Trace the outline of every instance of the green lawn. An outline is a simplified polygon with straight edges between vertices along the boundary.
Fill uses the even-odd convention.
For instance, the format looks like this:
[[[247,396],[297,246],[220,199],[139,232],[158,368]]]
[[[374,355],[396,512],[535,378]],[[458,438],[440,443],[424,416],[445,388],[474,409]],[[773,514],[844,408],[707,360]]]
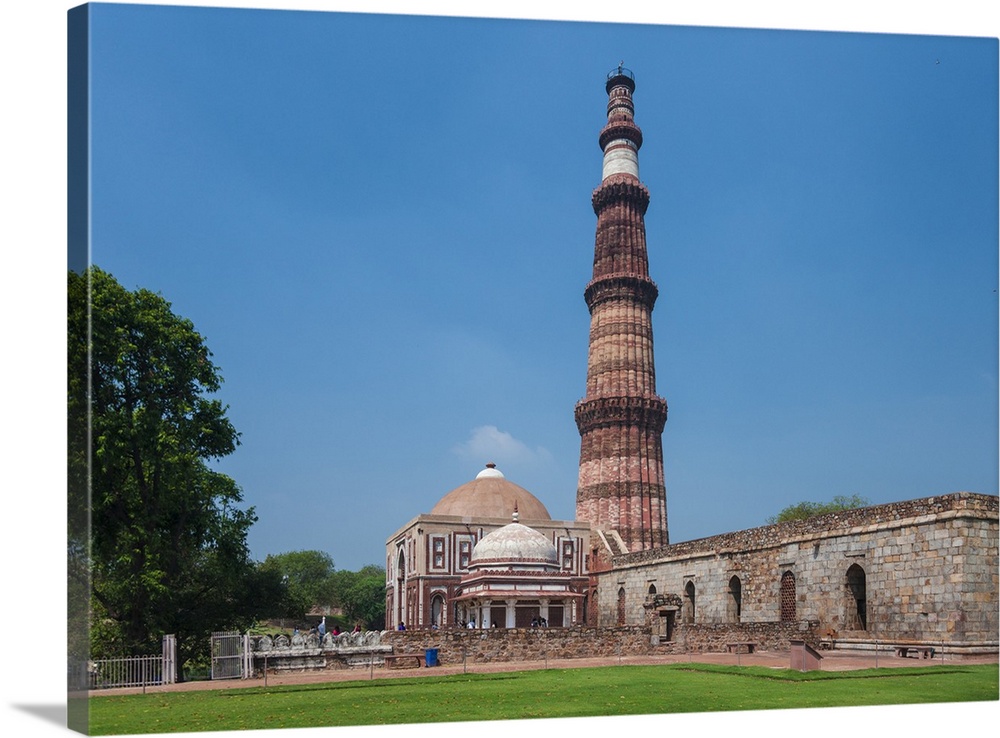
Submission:
[[[981,701],[998,700],[998,665],[953,665],[898,669],[876,669],[848,672],[802,672],[764,668],[677,664],[660,666],[626,666],[388,679],[293,686],[243,688],[91,698],[90,732],[94,735],[418,723],[449,721],[632,715],[735,710]]]

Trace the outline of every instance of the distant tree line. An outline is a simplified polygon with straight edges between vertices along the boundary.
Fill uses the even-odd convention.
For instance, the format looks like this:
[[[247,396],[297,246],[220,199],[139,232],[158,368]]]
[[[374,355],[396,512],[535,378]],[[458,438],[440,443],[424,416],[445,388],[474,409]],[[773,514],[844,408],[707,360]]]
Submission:
[[[868,500],[855,494],[850,496],[836,496],[829,502],[821,503],[804,501],[788,506],[775,515],[767,519],[767,524],[772,524],[795,520],[802,520],[828,513],[865,507],[871,504]]]
[[[358,571],[336,570],[331,556],[324,552],[313,550],[302,550],[266,556],[262,566],[263,570],[276,573],[287,586],[285,609],[273,616],[302,620],[309,611],[315,608],[334,609],[341,611],[337,617],[342,627],[360,625],[365,629],[383,629],[385,620],[385,570],[381,566],[369,565]]]

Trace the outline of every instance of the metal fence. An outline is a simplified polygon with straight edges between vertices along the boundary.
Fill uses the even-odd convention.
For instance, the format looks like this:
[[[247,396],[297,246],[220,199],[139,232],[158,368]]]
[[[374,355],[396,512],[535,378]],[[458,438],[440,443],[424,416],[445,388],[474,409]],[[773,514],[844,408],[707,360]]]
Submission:
[[[163,659],[159,656],[139,656],[114,659],[103,659],[94,661],[89,672],[89,689],[99,689],[121,687],[132,687],[163,684]]]
[[[138,656],[108,659],[101,659],[88,662],[86,681],[88,689],[97,689],[131,687],[143,687],[151,685],[170,684],[176,682],[176,639],[174,635],[166,635],[163,639],[162,654],[155,656]]]

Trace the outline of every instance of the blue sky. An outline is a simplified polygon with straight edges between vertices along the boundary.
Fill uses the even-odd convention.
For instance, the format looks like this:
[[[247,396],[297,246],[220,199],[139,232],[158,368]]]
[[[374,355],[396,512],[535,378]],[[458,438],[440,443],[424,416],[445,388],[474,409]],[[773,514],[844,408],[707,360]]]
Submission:
[[[205,335],[225,378],[222,394],[243,445],[219,466],[237,480],[260,517],[249,538],[254,557],[307,547],[328,551],[341,569],[383,562],[385,537],[491,461],[541,499],[558,519],[573,519],[579,442],[572,409],[584,390],[589,316],[581,294],[590,274],[596,220],[588,200],[600,177],[605,74],[621,60],[636,73],[636,117],[645,134],[639,170],[652,195],[646,221],[651,273],[661,292],[653,315],[658,387],[671,409],[663,438],[671,540],[679,541],[757,525],[789,503],[857,494],[879,503],[962,490],[997,493],[997,44],[995,39],[818,32],[97,4],[92,10],[92,259],[127,286],[158,290]]]

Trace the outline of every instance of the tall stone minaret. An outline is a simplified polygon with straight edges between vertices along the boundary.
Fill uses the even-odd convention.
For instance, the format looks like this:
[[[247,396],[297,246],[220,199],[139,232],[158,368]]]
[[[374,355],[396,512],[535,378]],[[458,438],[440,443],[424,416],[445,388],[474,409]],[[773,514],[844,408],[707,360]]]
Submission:
[[[593,193],[592,202],[597,218],[593,276],[584,293],[591,315],[586,395],[576,406],[575,418],[582,439],[576,509],[577,519],[589,521],[596,534],[593,549],[598,560],[607,560],[607,555],[659,547],[668,544],[666,505],[661,436],[667,416],[667,402],[656,394],[651,313],[659,291],[649,276],[644,221],[650,194],[639,180],[638,153],[643,137],[633,118],[634,76],[620,65],[607,76],[608,120],[598,139],[604,153],[602,183]]]

